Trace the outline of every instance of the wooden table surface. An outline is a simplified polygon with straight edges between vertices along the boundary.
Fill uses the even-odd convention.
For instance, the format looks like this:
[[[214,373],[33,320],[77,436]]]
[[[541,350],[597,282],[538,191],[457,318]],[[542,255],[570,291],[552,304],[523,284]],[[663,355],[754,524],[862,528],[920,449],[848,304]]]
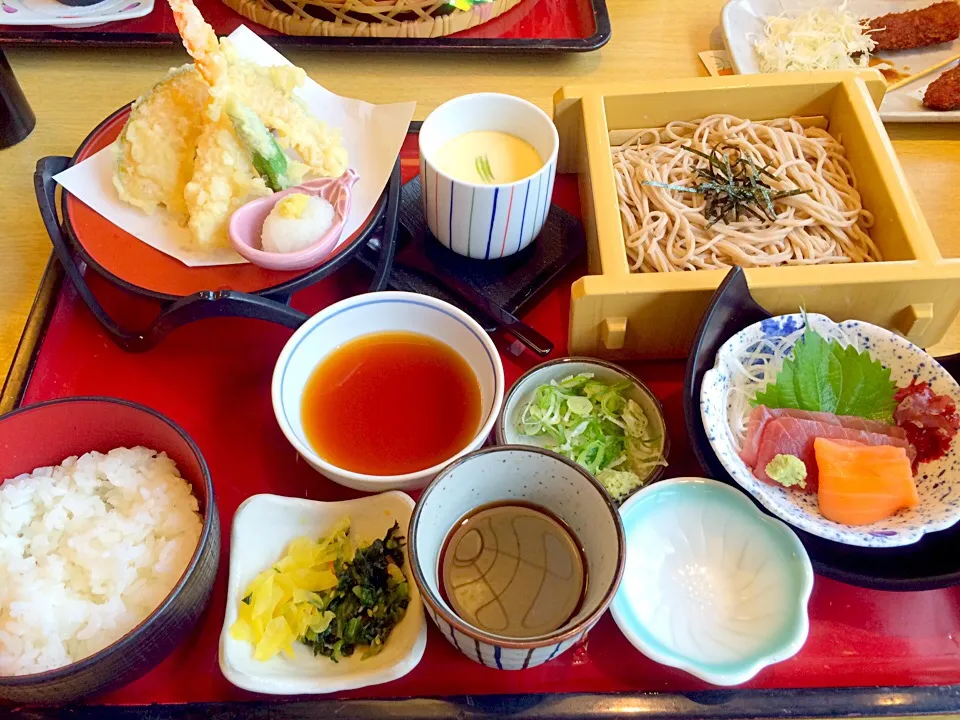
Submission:
[[[702,50],[722,47],[718,23],[722,0],[607,0],[613,26],[613,38],[605,48],[591,54],[556,56],[402,54],[386,52],[291,51],[288,57],[331,91],[376,102],[418,100],[416,117],[422,119],[433,107],[458,94],[480,91],[500,91],[522,96],[549,110],[553,93],[563,84],[606,82],[654,77],[675,78],[706,75],[696,53]],[[146,91],[170,67],[187,61],[184,51],[138,51],[59,49],[12,49],[5,52],[37,116],[37,128],[23,144],[0,152],[0,377],[5,376],[51,248],[40,221],[32,188],[32,174],[38,157],[53,154],[70,155],[92,128],[111,112]],[[960,256],[957,190],[960,186],[960,124],[888,125],[888,130],[929,223],[946,255]],[[960,351],[960,322],[936,352]]]

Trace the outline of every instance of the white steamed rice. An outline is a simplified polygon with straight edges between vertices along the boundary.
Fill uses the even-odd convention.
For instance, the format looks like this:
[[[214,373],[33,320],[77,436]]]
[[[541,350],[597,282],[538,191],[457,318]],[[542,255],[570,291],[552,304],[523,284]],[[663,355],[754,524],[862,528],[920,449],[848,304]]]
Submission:
[[[111,644],[142,621],[160,604],[182,575],[197,546],[202,528],[197,499],[169,456],[142,447],[113,449],[106,455],[94,452],[64,460],[60,466],[41,468],[0,484],[0,676],[29,674],[64,666],[90,655]]]

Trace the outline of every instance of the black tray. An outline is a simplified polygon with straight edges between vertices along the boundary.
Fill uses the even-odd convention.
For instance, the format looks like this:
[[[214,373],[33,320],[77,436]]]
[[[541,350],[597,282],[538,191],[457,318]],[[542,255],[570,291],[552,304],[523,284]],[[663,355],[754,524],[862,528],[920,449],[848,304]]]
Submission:
[[[268,43],[279,48],[295,47],[330,48],[340,50],[356,50],[383,49],[407,51],[513,52],[528,53],[589,52],[603,47],[611,38],[611,22],[605,0],[538,0],[545,3],[582,3],[586,12],[592,15],[594,28],[592,34],[581,37],[523,37],[519,38],[485,37],[394,38],[380,37],[325,37],[280,35],[269,30],[261,36]],[[179,47],[182,41],[173,28],[167,8],[160,8],[144,18],[113,23],[91,29],[0,25],[0,46],[40,46],[109,47],[120,45],[126,47]],[[262,27],[227,8],[219,9],[208,18],[218,35],[226,35],[243,23],[255,30]],[[160,5],[167,0],[155,0]]]
[[[947,587],[960,584],[960,523],[951,528],[926,535],[916,544],[893,548],[869,548],[846,545],[827,540],[793,527],[807,551],[816,573],[857,586],[883,590],[916,591]],[[749,291],[744,272],[739,268],[733,268],[719,287],[701,322],[686,369],[683,394],[685,422],[695,455],[707,475],[739,489],[739,485],[729,476],[710,446],[700,416],[700,392],[704,375],[714,364],[717,352],[726,341],[745,328],[772,316],[754,300]],[[937,359],[956,378],[960,377],[960,354]],[[760,504],[754,501],[761,510],[767,512]]]

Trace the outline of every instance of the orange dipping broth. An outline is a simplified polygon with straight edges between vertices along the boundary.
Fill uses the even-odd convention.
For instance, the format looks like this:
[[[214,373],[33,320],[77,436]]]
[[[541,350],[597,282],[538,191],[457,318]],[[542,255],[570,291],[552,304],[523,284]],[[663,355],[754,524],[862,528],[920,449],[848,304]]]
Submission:
[[[424,335],[406,332],[384,332],[358,338],[336,349],[315,368],[307,382],[301,403],[302,424],[309,444],[327,462],[348,471],[379,476],[404,474],[423,470],[449,459],[465,448],[475,436],[481,424],[481,392],[479,382],[467,361],[447,344]]]

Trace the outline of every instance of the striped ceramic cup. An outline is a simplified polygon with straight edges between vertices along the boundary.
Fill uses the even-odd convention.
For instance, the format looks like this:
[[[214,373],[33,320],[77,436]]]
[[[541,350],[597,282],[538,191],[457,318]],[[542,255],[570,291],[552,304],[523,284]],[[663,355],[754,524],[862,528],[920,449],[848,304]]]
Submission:
[[[536,106],[520,98],[496,93],[480,93],[458,97],[438,107],[423,123],[419,136],[422,203],[429,230],[444,246],[464,256],[479,259],[496,259],[514,254],[531,243],[542,230],[551,202],[559,144],[558,132],[549,116]],[[535,148],[544,162],[537,172],[516,182],[504,184],[477,184],[453,178],[438,169],[437,156],[443,146],[451,139],[464,133],[482,130],[505,132],[524,140]]]

